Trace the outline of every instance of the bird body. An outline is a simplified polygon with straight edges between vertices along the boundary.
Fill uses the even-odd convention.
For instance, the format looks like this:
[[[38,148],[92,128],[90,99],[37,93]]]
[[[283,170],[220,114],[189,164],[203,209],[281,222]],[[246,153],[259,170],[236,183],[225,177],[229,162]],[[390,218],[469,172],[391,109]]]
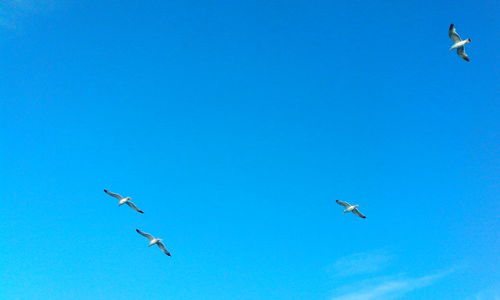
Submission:
[[[155,238],[152,240],[151,240],[148,246],[149,247],[150,247],[158,243],[159,242],[161,242],[161,239]]]
[[[457,42],[454,44],[452,46],[449,50],[451,50],[456,49],[465,45],[466,44],[470,43],[471,41],[471,39],[466,39],[468,40],[462,40],[458,42]]]
[[[125,197],[127,198],[120,199],[118,203],[119,207],[120,206],[126,203],[132,199],[131,197]]]
[[[350,212],[352,211],[358,207],[360,206],[358,205],[352,205],[350,206],[344,210],[344,213]]]

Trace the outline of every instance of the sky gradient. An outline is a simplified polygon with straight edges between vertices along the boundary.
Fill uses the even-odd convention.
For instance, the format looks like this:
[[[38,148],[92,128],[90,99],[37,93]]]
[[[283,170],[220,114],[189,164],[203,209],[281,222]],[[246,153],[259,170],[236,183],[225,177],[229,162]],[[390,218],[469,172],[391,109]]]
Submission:
[[[0,248],[0,298],[12,300],[121,299],[287,300],[456,299],[500,299],[499,173],[499,6],[497,1],[295,1],[151,1],[20,1],[0,2]],[[472,62],[468,63],[449,50],[448,24],[454,23],[461,37],[473,39],[465,48]],[[146,214],[140,215],[103,193],[103,188],[131,197]],[[173,257],[167,257],[134,231],[138,228],[162,238]],[[367,220],[343,213],[335,198],[359,205]]]

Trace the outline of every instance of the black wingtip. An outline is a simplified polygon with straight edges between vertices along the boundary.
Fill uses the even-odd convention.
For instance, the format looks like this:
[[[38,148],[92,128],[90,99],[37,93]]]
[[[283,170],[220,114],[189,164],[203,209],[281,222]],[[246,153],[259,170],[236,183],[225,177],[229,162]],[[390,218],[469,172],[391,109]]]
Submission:
[[[138,229],[135,230],[137,231],[135,232],[140,233],[140,230]]]
[[[169,253],[167,253],[167,256],[171,257],[171,254]]]
[[[104,189],[104,192],[107,193],[109,191],[106,189]]]
[[[139,212],[139,213],[143,214],[145,213],[141,210],[137,212]]]
[[[450,24],[449,30],[450,29],[451,30],[454,26],[454,24]]]

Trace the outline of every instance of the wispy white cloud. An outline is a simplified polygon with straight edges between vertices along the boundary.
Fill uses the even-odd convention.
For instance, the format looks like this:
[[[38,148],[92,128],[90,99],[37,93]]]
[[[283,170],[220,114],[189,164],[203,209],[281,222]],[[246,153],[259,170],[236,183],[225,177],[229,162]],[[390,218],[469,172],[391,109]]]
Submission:
[[[373,273],[381,270],[387,267],[391,260],[393,260],[394,256],[383,250],[378,250],[370,252],[358,253],[343,257],[337,260],[328,270],[334,272],[338,276],[347,276]]]
[[[453,270],[443,271],[432,274],[414,278],[403,276],[397,276],[381,278],[367,281],[347,287],[343,287],[331,300],[385,300],[398,299],[406,294],[415,290],[429,286],[453,272]]]
[[[466,299],[469,300],[500,300],[500,288],[489,288],[491,289],[486,289],[477,293],[477,294],[469,298]],[[500,285],[496,285],[499,286],[500,286]]]
[[[432,285],[444,277],[456,271],[458,267],[444,271],[430,273],[417,277],[402,273],[398,273],[388,276],[387,270],[397,257],[386,250],[376,250],[367,252],[353,254],[339,259],[327,269],[328,271],[335,274],[336,280],[343,277],[352,276],[356,279],[353,283],[345,283],[336,290],[331,300],[384,300],[399,299],[408,293]]]

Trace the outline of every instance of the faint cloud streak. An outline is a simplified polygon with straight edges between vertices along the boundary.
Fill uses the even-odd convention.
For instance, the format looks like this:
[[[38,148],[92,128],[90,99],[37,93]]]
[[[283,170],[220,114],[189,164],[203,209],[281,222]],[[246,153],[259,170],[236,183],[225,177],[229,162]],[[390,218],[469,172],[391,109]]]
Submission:
[[[339,292],[337,296],[335,296],[330,300],[384,300],[397,299],[408,293],[418,289],[430,286],[442,278],[454,272],[454,270],[449,270],[444,272],[440,272],[416,278],[411,278],[400,276],[385,278],[381,278],[355,285],[343,288],[343,292]]]
[[[469,300],[500,300],[500,289],[496,288],[497,289],[493,288],[491,289],[487,289],[480,292],[470,298],[467,299]]]
[[[379,250],[371,252],[358,253],[341,258],[335,262],[331,269],[339,276],[347,276],[373,273],[381,270],[387,266],[394,256],[389,254],[386,251]]]
[[[0,26],[9,29],[15,29],[20,20],[21,19],[26,16],[40,12],[40,11],[49,7],[53,4],[54,0],[43,0],[39,1],[29,0],[6,0],[0,2]]]

